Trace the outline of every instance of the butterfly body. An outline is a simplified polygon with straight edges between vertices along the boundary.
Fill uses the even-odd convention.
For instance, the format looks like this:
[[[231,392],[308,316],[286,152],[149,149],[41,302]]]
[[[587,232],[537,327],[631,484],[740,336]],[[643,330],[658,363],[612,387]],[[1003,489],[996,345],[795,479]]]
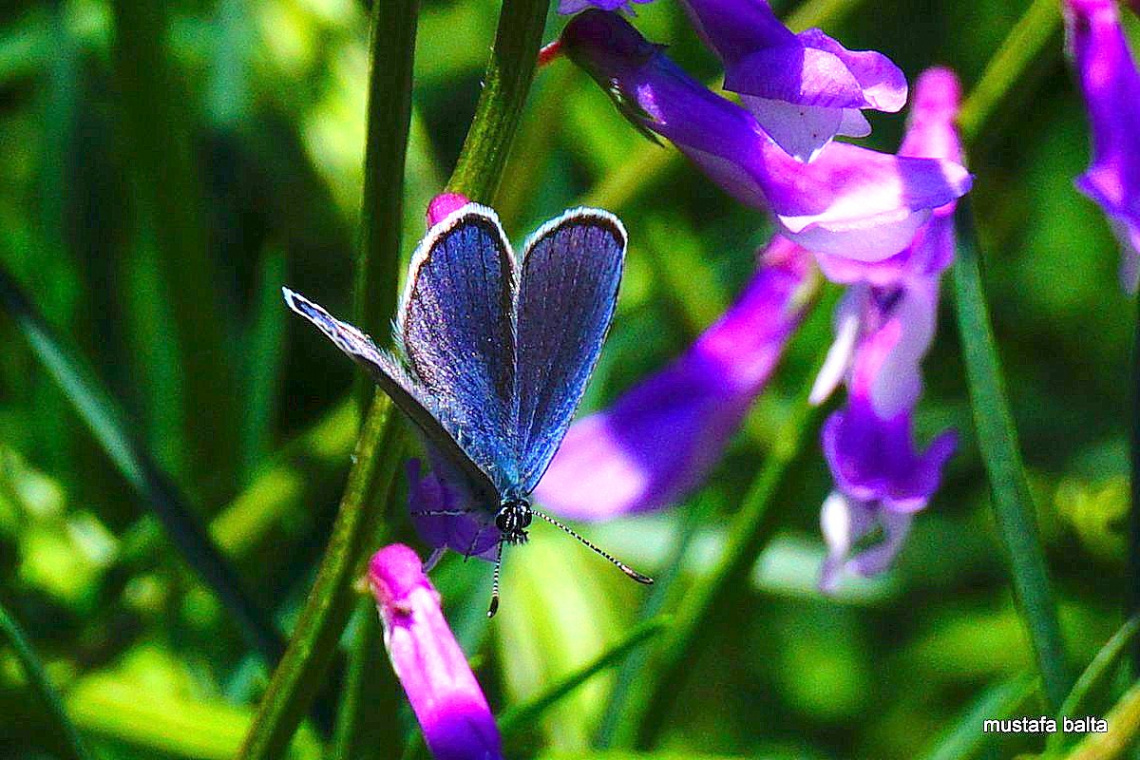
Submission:
[[[379,349],[367,335],[330,315],[322,307],[289,290],[283,291],[288,305],[319,328],[339,348],[364,367],[420,431],[432,463],[433,475],[412,487],[412,517],[421,533],[432,545],[501,561],[503,544],[525,544],[535,514],[571,534],[641,582],[649,582],[554,519],[532,508],[530,497],[562,441],[596,363],[614,313],[626,246],[626,233],[619,220],[605,211],[576,208],[542,226],[527,243],[522,258],[517,260],[493,210],[468,203],[431,228],[415,252],[395,326],[395,337],[405,361]]]

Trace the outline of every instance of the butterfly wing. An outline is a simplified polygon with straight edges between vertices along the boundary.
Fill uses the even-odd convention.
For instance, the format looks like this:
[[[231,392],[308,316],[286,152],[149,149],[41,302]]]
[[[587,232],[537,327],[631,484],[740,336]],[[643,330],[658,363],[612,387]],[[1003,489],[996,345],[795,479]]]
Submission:
[[[493,210],[470,203],[431,229],[416,251],[396,327],[413,374],[439,406],[449,410],[463,434],[463,446],[501,491],[510,490],[517,478],[514,439],[515,336],[512,313],[518,274],[514,255]]]
[[[544,225],[529,242],[522,261],[517,308],[517,394],[519,407],[516,432],[521,485],[527,493],[537,485],[565,435],[599,355],[613,316],[623,267],[627,236],[620,220],[605,211],[577,208]]]
[[[379,386],[422,432],[426,439],[465,477],[475,493],[489,503],[497,503],[496,489],[487,476],[475,463],[461,442],[456,423],[447,412],[431,399],[430,393],[409,376],[396,360],[379,349],[369,337],[353,326],[335,319],[325,309],[287,288],[283,288],[284,300],[292,310],[309,320],[342,351],[370,372]]]

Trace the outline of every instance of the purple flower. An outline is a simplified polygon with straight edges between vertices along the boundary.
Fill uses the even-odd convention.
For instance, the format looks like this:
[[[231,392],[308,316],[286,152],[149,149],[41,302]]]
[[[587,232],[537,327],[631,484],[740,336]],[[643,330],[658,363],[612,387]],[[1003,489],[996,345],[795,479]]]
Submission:
[[[810,161],[837,135],[864,137],[872,131],[861,110],[868,109],[897,113],[906,102],[907,87],[904,75],[885,55],[872,51],[849,51],[817,28],[794,34],[777,19],[766,0],[682,0],[697,30],[722,61],[725,68],[725,89],[740,93],[742,101],[774,141],[789,154],[803,161]]]
[[[1078,190],[1099,204],[1107,215],[1123,250],[1121,273],[1122,286],[1134,293],[1140,281],[1140,74],[1130,53],[1114,0],[1065,0],[1065,16],[1069,47],[1088,110],[1092,134],[1092,162],[1088,170],[1075,181]]]
[[[368,580],[376,599],[384,631],[384,641],[393,667],[406,693],[420,725],[426,742],[436,760],[500,760],[502,756],[500,737],[487,701],[441,611],[439,595],[424,574],[419,558],[413,550],[401,544],[393,544],[378,551],[370,560]]]
[[[953,202],[937,209],[906,250],[878,262],[853,261],[839,257],[818,256],[822,269],[831,279],[851,285],[836,311],[836,338],[811,395],[818,404],[844,379],[848,387],[848,407],[832,415],[824,425],[821,443],[836,485],[823,507],[820,524],[830,551],[821,576],[821,588],[832,591],[843,574],[873,575],[886,569],[901,547],[914,513],[924,508],[939,486],[943,466],[956,448],[956,434],[950,430],[938,435],[923,454],[917,451],[912,434],[912,413],[922,389],[921,363],[935,335],[940,275],[954,259]],[[962,148],[954,126],[961,94],[956,77],[946,69],[932,69],[919,78],[908,132],[900,153],[961,160]],[[881,531],[880,540],[869,547],[858,548],[875,531]]]
[[[499,532],[492,522],[493,514],[477,508],[478,500],[464,488],[464,477],[453,472],[446,458],[438,454],[430,444],[425,444],[431,465],[431,471],[421,477],[421,462],[414,458],[406,464],[409,487],[408,501],[411,520],[419,536],[429,545],[436,548],[448,548],[466,555],[493,560],[499,543]]]
[[[563,51],[598,81],[635,125],[666,137],[729,193],[746,204],[770,210],[785,236],[809,250],[864,261],[882,261],[905,248],[934,209],[951,202],[968,191],[972,178],[960,164],[946,160],[892,156],[841,143],[830,144],[810,165],[796,161],[775,144],[747,110],[711,92],[682,71],[655,45],[646,41],[621,16],[591,9],[571,19],[561,37]]]
[[[607,11],[621,11],[633,14],[631,2],[643,4],[651,2],[654,0],[559,0],[558,13],[565,15],[573,14],[591,7],[595,7]]]
[[[809,254],[790,242],[777,236],[762,255],[760,267],[737,302],[684,353],[663,370],[630,390],[609,409],[578,420],[571,428],[535,494],[552,512],[574,519],[601,520],[671,505],[699,483],[714,465],[757,394],[761,392],[773,372],[788,339],[800,323],[817,283]]]

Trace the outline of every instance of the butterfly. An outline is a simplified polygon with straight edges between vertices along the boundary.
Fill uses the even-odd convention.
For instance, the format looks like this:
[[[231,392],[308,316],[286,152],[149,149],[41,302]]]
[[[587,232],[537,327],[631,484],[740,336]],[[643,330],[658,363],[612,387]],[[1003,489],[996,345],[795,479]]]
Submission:
[[[625,228],[615,216],[600,210],[577,208],[541,226],[526,244],[521,260],[516,257],[493,209],[469,202],[432,227],[415,251],[393,331],[404,360],[382,350],[364,332],[331,316],[325,309],[287,288],[283,290],[287,306],[317,326],[338,348],[369,371],[377,384],[418,428],[437,470],[466,496],[459,509],[418,512],[418,517],[463,517],[477,522],[471,543],[460,550],[470,557],[491,530],[494,534],[495,568],[489,617],[494,615],[499,603],[499,578],[504,544],[524,544],[534,515],[561,529],[641,583],[653,583],[549,515],[532,508],[531,497],[567,431],[594,368],[614,314],[627,243]]]

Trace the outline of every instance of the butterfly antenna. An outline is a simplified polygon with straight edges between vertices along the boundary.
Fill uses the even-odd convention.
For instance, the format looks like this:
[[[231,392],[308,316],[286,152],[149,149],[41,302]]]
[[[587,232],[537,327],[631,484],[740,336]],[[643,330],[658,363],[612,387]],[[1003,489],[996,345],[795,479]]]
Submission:
[[[492,595],[487,615],[489,619],[495,616],[499,606],[500,596],[499,588],[500,586],[500,572],[502,563],[503,547],[504,542],[500,540],[498,544],[493,575]]]
[[[634,570],[605,551],[601,549],[566,525],[554,518],[540,511],[532,509],[532,513],[566,533],[614,565],[630,578],[642,584],[649,585],[654,583],[653,579]]]

